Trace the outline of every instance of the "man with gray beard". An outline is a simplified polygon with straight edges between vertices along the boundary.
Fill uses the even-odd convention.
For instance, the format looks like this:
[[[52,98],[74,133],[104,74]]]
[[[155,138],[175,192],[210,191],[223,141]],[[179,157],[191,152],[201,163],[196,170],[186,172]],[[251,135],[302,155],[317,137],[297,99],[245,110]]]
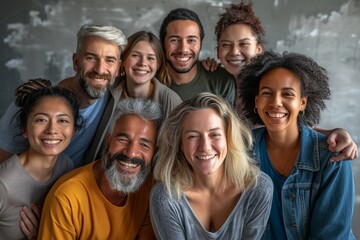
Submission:
[[[151,162],[156,150],[157,135],[162,119],[162,112],[160,107],[157,103],[147,100],[129,98],[119,102],[113,119],[109,126],[108,133],[106,137],[106,146],[103,152],[101,159],[74,170],[59,179],[48,194],[43,208],[38,239],[155,239],[149,216],[149,199],[150,191],[153,185],[153,179],[151,174]]]
[[[70,144],[65,152],[73,161],[75,167],[82,166],[89,162],[94,160],[99,151],[109,122],[121,94],[115,88],[115,81],[118,75],[121,61],[120,56],[123,49],[127,43],[127,38],[120,29],[112,26],[89,24],[81,27],[77,34],[77,44],[76,51],[73,55],[72,60],[75,75],[59,82],[58,85],[72,90],[78,97],[80,104],[80,114],[85,125],[77,131]],[[28,143],[17,126],[17,122],[12,120],[18,109],[13,102],[0,121],[0,162],[6,159],[13,154],[22,152],[28,148]]]

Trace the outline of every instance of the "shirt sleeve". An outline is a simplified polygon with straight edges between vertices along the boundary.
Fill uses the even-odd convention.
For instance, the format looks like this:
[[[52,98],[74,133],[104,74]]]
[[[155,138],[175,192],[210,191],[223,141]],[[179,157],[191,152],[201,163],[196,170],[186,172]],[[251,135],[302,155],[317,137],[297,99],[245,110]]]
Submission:
[[[273,185],[271,180],[265,173],[261,172],[257,185],[254,189],[254,193],[251,199],[248,211],[250,213],[245,219],[244,228],[243,232],[242,239],[260,239],[264,232],[268,221],[272,204],[273,192]]]
[[[0,120],[0,148],[8,152],[13,153],[19,153],[25,151],[28,147],[28,142],[23,136],[21,131],[19,127],[19,119],[17,113],[19,109],[15,104],[15,102],[12,102],[1,119]]]
[[[157,183],[152,190],[150,198],[150,213],[151,219],[156,237],[160,240],[163,239],[165,240],[170,239],[174,240],[181,239],[186,239],[183,226],[179,212],[176,206],[178,204],[176,199],[170,198],[164,187],[161,183]]]
[[[74,226],[72,222],[71,209],[69,202],[68,200],[67,202],[65,196],[63,201],[60,194],[60,197],[53,194],[53,192],[50,192],[47,197],[42,211],[39,233],[38,235],[39,239],[76,239],[76,232]]]

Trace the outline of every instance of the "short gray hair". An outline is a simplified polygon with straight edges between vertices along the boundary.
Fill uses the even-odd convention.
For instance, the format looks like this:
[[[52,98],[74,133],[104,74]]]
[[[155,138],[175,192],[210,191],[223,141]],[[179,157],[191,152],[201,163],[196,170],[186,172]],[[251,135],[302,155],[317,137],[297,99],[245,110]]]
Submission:
[[[77,34],[77,50],[76,48],[77,53],[79,53],[81,49],[84,38],[94,36],[92,37],[97,37],[106,41],[110,42],[119,46],[120,54],[125,47],[127,43],[127,39],[123,32],[119,29],[115,27],[103,25],[85,24],[80,29]]]
[[[108,132],[112,132],[115,125],[116,121],[125,115],[135,115],[145,120],[150,121],[155,121],[158,131],[163,119],[163,113],[161,107],[159,103],[153,101],[140,98],[127,98],[120,101],[118,104],[113,117],[109,126]]]

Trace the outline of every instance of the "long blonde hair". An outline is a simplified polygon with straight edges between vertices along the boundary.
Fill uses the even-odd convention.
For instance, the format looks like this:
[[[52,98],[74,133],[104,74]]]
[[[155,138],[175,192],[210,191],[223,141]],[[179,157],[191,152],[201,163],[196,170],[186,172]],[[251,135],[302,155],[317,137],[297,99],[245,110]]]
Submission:
[[[225,176],[228,182],[232,184],[242,191],[255,184],[256,184],[259,173],[259,169],[255,164],[250,153],[252,149],[253,141],[251,130],[238,116],[231,106],[223,99],[211,93],[202,93],[185,101],[172,111],[163,124],[160,131],[158,156],[154,170],[154,177],[163,182],[170,196],[173,194],[178,198],[181,196],[181,192],[193,186],[193,171],[182,152],[180,147],[182,139],[183,124],[185,116],[190,112],[206,108],[210,108],[216,111],[223,120],[227,143],[228,152],[224,162]]]

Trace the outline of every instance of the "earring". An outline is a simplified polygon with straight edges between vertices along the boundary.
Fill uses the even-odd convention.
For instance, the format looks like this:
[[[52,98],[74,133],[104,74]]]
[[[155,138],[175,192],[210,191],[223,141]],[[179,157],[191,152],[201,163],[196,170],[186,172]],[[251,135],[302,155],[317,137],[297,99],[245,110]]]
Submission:
[[[258,108],[254,107],[254,110],[253,110],[255,114],[258,114],[257,109]]]
[[[300,116],[303,117],[304,117],[305,113],[305,108],[304,110],[300,112]]]

